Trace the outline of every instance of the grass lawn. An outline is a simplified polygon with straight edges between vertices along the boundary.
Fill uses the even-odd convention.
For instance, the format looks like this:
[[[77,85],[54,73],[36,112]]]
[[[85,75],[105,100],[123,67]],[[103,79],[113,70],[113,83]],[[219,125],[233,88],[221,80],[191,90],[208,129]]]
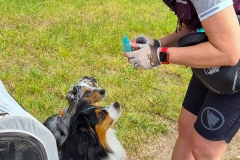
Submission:
[[[171,65],[162,65],[156,69],[148,70],[136,69],[127,63],[127,59],[123,57],[122,39],[126,34],[130,39],[142,33],[151,37],[159,38],[168,34],[175,30],[177,22],[173,13],[160,1],[149,0],[147,1],[136,1],[118,0],[114,1],[102,0],[51,0],[47,1],[41,0],[0,0],[0,78],[9,92],[35,117],[42,122],[48,117],[56,113],[67,105],[65,95],[70,87],[84,76],[94,76],[97,80],[100,87],[106,90],[107,96],[100,104],[104,106],[116,101],[120,103],[123,108],[122,114],[114,127],[117,131],[118,136],[124,147],[130,156],[140,152],[140,147],[146,139],[150,140],[168,133],[168,120],[177,121],[181,105],[191,73],[190,69],[183,66]]]

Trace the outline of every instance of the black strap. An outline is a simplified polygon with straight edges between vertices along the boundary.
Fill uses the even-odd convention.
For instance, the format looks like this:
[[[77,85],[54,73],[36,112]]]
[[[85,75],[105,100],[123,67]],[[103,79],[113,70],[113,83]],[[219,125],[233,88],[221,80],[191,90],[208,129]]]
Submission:
[[[208,39],[207,35],[203,32],[198,32],[200,33],[191,33],[184,36],[179,39],[178,42],[179,47],[191,46],[204,42],[208,41]]]

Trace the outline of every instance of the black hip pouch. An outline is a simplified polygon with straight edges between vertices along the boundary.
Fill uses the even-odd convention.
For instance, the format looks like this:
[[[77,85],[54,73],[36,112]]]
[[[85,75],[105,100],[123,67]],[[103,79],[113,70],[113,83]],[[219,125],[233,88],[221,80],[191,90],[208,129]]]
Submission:
[[[224,66],[213,68],[191,68],[193,72],[197,77],[211,92],[219,94],[229,94],[233,93],[238,92],[240,91],[240,59],[237,64],[234,66]],[[204,42],[208,41],[207,35],[203,32],[198,32],[200,33],[191,33],[184,36],[179,39],[178,43],[179,47],[182,47],[195,45]]]

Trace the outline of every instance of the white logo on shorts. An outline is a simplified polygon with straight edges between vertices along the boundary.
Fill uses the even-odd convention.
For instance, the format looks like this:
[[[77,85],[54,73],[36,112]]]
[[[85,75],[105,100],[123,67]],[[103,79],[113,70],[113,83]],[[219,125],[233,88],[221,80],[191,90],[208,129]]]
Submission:
[[[217,67],[215,68],[205,68],[204,71],[206,75],[213,75],[215,73],[219,72],[219,68],[221,67]]]
[[[204,127],[208,130],[217,130],[222,127],[225,121],[225,119],[222,113],[214,108],[210,107],[206,107],[203,111],[201,115],[201,122]]]

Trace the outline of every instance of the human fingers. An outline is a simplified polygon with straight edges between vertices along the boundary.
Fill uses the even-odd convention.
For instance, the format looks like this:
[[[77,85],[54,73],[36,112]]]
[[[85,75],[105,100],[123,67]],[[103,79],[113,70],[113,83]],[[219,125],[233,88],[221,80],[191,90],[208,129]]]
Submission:
[[[137,50],[139,48],[137,42],[136,44],[136,40],[134,40],[130,42],[130,44],[132,48],[133,51]]]
[[[128,52],[125,52],[124,55],[124,57],[128,57]]]
[[[128,59],[128,61],[131,65],[132,64],[136,63],[137,59],[136,61],[136,53],[135,52],[137,51],[133,51],[131,52],[126,52],[125,54]]]

